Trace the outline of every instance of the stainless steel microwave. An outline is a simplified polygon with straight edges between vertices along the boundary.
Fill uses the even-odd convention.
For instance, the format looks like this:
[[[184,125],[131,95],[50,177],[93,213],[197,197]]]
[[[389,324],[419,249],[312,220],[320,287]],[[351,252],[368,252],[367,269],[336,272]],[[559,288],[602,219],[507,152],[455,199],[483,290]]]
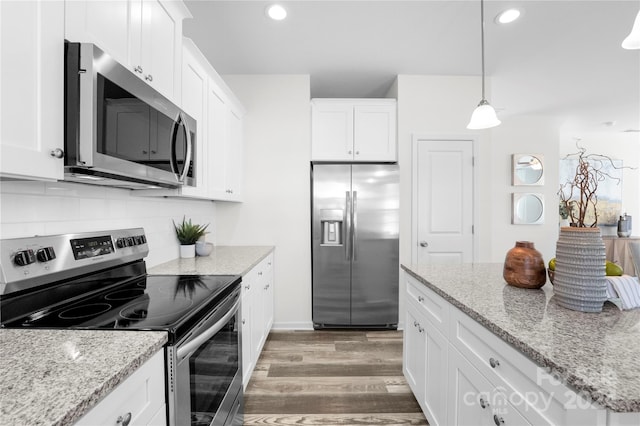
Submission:
[[[113,59],[94,44],[65,41],[65,135],[64,154],[65,180],[86,183],[135,189],[144,189],[158,187],[170,188],[195,185],[195,159],[196,121],[128,69]]]

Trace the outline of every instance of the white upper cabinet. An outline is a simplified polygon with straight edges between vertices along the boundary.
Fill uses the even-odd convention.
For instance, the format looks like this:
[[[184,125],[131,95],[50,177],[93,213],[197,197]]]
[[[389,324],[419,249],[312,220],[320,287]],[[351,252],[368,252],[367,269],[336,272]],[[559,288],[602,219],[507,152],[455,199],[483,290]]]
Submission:
[[[181,105],[185,112],[194,118],[197,123],[195,169],[196,187],[183,187],[176,189],[160,189],[135,191],[135,195],[150,196],[174,196],[223,201],[242,201],[241,193],[243,170],[243,107],[190,38],[184,38],[182,69]]]
[[[396,135],[396,101],[392,99],[312,99],[312,161],[324,161],[369,162],[373,161],[390,162],[397,162]]]
[[[242,125],[243,109],[221,78],[190,39],[184,38],[185,59],[183,66],[183,82],[182,93],[183,107],[187,113],[195,112],[198,123],[197,166],[196,172],[198,188],[183,188],[182,195],[222,201],[241,201],[241,189],[243,169],[242,164]]]
[[[65,2],[65,37],[71,42],[90,42],[95,44],[171,100],[178,100],[181,83],[182,32],[182,19],[192,16],[181,1],[151,0],[127,0],[85,1],[75,0]]]
[[[52,180],[63,179],[63,113],[64,95],[63,91],[64,49],[64,3],[60,1],[0,1],[0,41],[2,45],[0,52],[0,90],[2,94],[0,104],[0,172],[3,177]]]
[[[197,197],[207,197],[207,176],[209,169],[208,162],[207,125],[207,100],[206,96],[208,83],[208,75],[206,70],[198,56],[193,43],[184,44],[183,55],[182,80],[182,109],[197,121],[195,148],[196,152],[195,161],[195,171],[196,187],[181,187],[182,194]]]

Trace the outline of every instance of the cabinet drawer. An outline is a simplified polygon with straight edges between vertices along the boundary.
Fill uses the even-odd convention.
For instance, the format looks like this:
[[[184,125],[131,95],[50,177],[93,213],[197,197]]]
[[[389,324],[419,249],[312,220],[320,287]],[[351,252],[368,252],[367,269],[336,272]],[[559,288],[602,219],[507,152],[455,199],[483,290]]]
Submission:
[[[408,301],[419,307],[421,311],[436,329],[446,336],[448,333],[449,311],[450,304],[443,298],[428,288],[423,284],[407,276],[407,289]]]
[[[76,425],[114,425],[118,423],[118,418],[131,414],[131,424],[142,425],[151,424],[152,420],[158,424],[162,425],[166,424],[166,413],[162,412],[162,408],[165,404],[164,352],[162,349],[138,369],[128,378],[118,386],[76,423]]]
[[[606,411],[594,406],[549,374],[545,368],[539,366],[478,323],[456,308],[451,307],[451,318],[450,341],[469,361],[503,393],[509,403],[516,407],[532,423],[538,425],[548,424],[579,425],[602,424]]]

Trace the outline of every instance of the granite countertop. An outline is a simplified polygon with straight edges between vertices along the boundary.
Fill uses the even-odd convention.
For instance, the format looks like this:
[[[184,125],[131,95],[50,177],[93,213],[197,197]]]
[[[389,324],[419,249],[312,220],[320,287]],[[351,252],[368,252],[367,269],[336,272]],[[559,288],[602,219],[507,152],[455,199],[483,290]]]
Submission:
[[[0,425],[65,425],[74,423],[153,355],[159,351],[167,341],[167,333],[154,331],[129,333],[125,331],[52,330],[0,329]]]
[[[274,246],[215,246],[212,252],[209,256],[197,256],[193,258],[176,259],[153,267],[148,270],[148,274],[155,275],[244,275],[266,257],[274,250]]]
[[[581,393],[588,395],[602,406],[617,412],[640,412],[640,381],[637,376],[640,369],[640,310],[622,311],[610,303],[605,303],[602,313],[584,313],[563,308],[555,303],[553,287],[549,282],[539,290],[522,289],[507,285],[502,276],[503,264],[463,264],[459,265],[402,265],[403,269],[541,366],[550,368],[569,386]]]

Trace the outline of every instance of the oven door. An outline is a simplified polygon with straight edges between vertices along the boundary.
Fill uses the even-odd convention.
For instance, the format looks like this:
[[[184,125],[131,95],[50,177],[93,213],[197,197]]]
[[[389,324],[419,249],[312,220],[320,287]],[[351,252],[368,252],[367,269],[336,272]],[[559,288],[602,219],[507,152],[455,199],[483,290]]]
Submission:
[[[213,312],[192,330],[191,334],[176,346],[168,348],[169,369],[168,374],[169,425],[181,426],[188,425],[198,426],[221,425],[242,425],[243,421],[242,412],[241,341],[239,321],[239,294],[235,291],[223,301]]]

